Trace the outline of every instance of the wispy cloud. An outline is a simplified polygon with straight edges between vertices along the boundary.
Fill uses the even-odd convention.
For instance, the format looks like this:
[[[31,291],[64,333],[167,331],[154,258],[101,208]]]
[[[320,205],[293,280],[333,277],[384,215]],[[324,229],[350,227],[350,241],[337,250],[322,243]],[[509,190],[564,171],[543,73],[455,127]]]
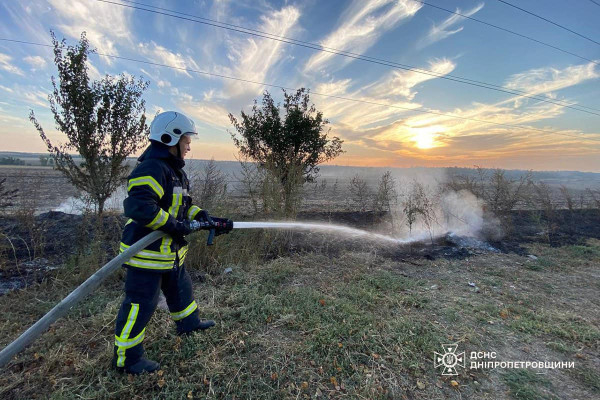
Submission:
[[[48,93],[38,89],[27,90],[22,92],[21,95],[25,103],[29,106],[35,105],[40,106],[45,108],[49,108],[48,97]]]
[[[418,108],[422,105],[414,101],[416,94],[415,87],[420,84],[447,74],[455,68],[455,64],[451,61],[446,59],[433,59],[429,63],[428,69],[434,74],[424,74],[413,71],[392,71],[376,81],[361,87],[353,87],[352,81],[348,79],[319,84],[315,89],[315,92],[362,100],[367,103],[362,104],[341,99],[317,99],[323,109],[324,114],[329,118],[335,119],[337,124],[357,132],[377,126],[390,124],[401,115],[405,114],[407,110]],[[379,104],[389,105],[385,108]]]
[[[23,76],[24,74],[22,70],[18,67],[12,63],[12,57],[7,54],[1,53],[0,54],[0,69],[6,71],[10,73],[19,75]]]
[[[229,68],[234,76],[253,81],[264,82],[267,75],[279,61],[283,59],[286,53],[284,43],[267,39],[247,38],[248,39],[231,41],[231,47],[228,57],[233,67]],[[300,12],[296,7],[289,6],[273,11],[261,17],[261,23],[258,29],[272,34],[276,36],[288,36],[295,26],[300,16]],[[233,97],[240,97],[251,94],[253,96],[260,92],[261,88],[257,86],[253,87],[245,83],[227,82],[225,86],[226,94]]]
[[[355,0],[348,10],[341,16],[339,26],[320,42],[322,46],[355,53],[362,53],[372,46],[382,34],[415,15],[423,5],[411,0]],[[332,66],[335,55],[330,53],[321,52],[312,56],[304,67],[305,73],[327,67],[340,68],[352,60],[350,59],[340,61],[336,59],[336,64]]]
[[[92,63],[89,59],[85,62],[88,68],[88,76],[93,80],[98,80],[102,79],[102,75],[99,71]]]
[[[177,73],[185,75],[192,78],[192,75],[184,69],[200,69],[197,64],[191,56],[186,56],[179,53],[175,53],[162,46],[157,44],[154,41],[149,43],[138,43],[138,49],[141,53],[146,55],[151,58],[154,62],[168,65],[177,69],[173,70]]]
[[[433,24],[427,35],[420,40],[417,45],[418,48],[423,48],[457,33],[463,30],[462,26],[452,30],[450,28],[466,19],[459,15],[454,14],[439,24]],[[457,8],[456,12],[469,17],[473,15],[482,9],[485,3],[481,3],[468,11],[461,12],[460,8]]]
[[[526,92],[531,95],[545,93],[550,93],[565,88],[577,85],[583,82],[592,79],[600,78],[600,70],[595,63],[590,63],[586,64],[571,66],[561,70],[560,69],[548,67],[544,68],[533,69],[520,73],[512,75],[505,83],[505,87],[511,89],[518,89]]]
[[[178,102],[178,107],[185,113],[197,122],[200,122],[215,127],[223,128],[229,126],[230,122],[228,118],[228,112],[225,107],[212,101],[199,100],[192,97],[191,98],[187,98]]]
[[[48,4],[43,1],[30,1],[24,2],[13,1],[9,2],[2,2],[1,6],[2,10],[15,27],[19,28],[19,35],[30,40],[45,43],[49,42],[49,37],[47,23]],[[4,37],[12,37],[15,33],[13,26],[7,23],[2,23],[0,26],[0,31]]]
[[[417,92],[412,89],[419,84],[448,74],[455,69],[456,64],[450,60],[446,59],[435,59],[429,62],[429,68],[423,69],[425,73],[414,71],[393,71],[371,87],[370,91],[374,97],[385,97],[400,96],[410,100],[414,99]]]
[[[76,0],[72,1],[56,0],[48,0],[55,11],[64,22],[60,23],[59,27],[61,31],[74,38],[78,39],[84,30],[90,42],[100,53],[111,54],[119,54],[116,43],[132,46],[134,35],[130,29],[132,25],[130,19],[132,11],[127,8],[94,1]],[[110,65],[114,60],[103,56],[104,61]]]
[[[45,68],[47,64],[46,60],[43,57],[39,56],[28,56],[24,58],[23,57],[23,61],[30,65],[33,71],[40,70]]]

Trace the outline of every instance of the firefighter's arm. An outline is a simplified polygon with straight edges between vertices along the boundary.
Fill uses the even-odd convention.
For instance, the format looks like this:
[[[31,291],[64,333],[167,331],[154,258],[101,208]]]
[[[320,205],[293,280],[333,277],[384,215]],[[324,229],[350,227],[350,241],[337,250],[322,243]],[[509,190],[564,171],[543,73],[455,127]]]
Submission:
[[[124,214],[138,223],[154,230],[159,229],[169,233],[176,229],[177,222],[175,218],[161,208],[158,203],[160,199],[164,196],[164,191],[163,187],[166,186],[166,178],[160,169],[154,168],[145,168],[141,164],[128,179],[128,196],[124,201]]]
[[[187,213],[187,218],[191,221],[195,220],[203,222],[206,221],[210,221],[210,217],[207,211],[202,209],[196,205],[191,205]]]

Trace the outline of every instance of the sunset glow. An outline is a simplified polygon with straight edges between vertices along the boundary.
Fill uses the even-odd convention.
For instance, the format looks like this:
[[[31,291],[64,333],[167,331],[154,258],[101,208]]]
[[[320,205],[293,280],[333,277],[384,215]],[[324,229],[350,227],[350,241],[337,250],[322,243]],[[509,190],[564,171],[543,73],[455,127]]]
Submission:
[[[415,128],[410,127],[410,130],[414,135],[412,139],[414,142],[416,147],[420,149],[429,149],[434,147],[438,147],[441,145],[435,140],[439,133],[443,131],[443,127],[437,126],[429,126],[431,127]]]

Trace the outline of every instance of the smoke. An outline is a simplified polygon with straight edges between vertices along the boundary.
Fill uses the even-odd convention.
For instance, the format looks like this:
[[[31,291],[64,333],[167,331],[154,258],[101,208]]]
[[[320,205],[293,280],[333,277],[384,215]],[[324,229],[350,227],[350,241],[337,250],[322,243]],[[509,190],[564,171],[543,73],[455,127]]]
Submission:
[[[84,195],[70,197],[68,198],[57,207],[52,208],[52,211],[58,211],[70,214],[75,214],[80,215],[86,212],[93,211],[95,207],[88,197]],[[127,192],[125,187],[116,190],[107,200],[104,207],[105,211],[123,212],[123,201],[127,196]]]
[[[458,192],[451,191],[444,194],[441,200],[440,209],[443,219],[443,229],[447,232],[452,232],[459,235],[477,237],[481,231],[484,224],[483,202],[470,192],[466,190],[462,190]]]
[[[391,212],[394,222],[392,231],[395,237],[407,238],[427,236],[432,239],[450,234],[479,239],[499,239],[502,234],[499,221],[485,210],[484,201],[467,190],[456,191],[448,189],[446,173],[439,170],[416,169],[394,174],[397,190],[398,200]]]

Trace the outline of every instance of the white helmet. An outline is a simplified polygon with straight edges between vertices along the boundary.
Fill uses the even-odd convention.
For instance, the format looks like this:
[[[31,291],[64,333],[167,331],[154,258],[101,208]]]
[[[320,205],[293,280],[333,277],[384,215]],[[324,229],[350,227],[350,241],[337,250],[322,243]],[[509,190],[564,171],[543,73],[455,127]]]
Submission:
[[[157,141],[169,146],[173,146],[177,144],[182,136],[187,135],[197,135],[198,133],[195,126],[195,123],[185,115],[178,112],[168,111],[157,115],[151,123],[149,139]]]

